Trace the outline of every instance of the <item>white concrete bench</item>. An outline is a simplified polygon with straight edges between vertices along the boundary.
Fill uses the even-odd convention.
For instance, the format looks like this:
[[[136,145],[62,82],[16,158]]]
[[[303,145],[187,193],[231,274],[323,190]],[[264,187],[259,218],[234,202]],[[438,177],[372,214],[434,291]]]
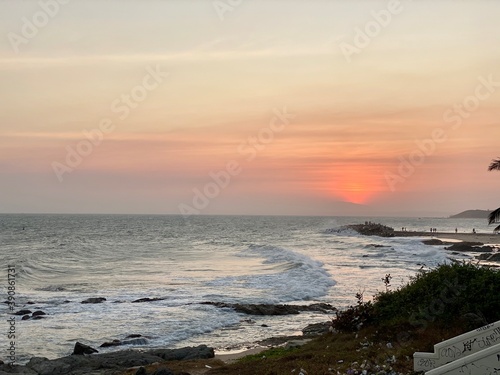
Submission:
[[[468,356],[500,343],[500,321],[498,321],[439,343],[434,346],[434,353],[414,352],[414,371],[428,371],[444,365],[453,361],[464,358]],[[498,367],[500,368],[500,362]]]
[[[500,344],[496,344],[480,351],[459,359],[427,372],[426,375],[494,375],[500,373]]]

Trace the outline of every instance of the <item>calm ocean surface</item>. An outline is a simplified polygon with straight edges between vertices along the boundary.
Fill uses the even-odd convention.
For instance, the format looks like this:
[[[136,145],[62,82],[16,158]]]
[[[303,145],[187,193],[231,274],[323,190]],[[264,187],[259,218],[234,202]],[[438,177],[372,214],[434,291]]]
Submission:
[[[328,320],[326,315],[311,313],[281,317],[250,317],[257,322],[253,325],[241,320],[251,318],[228,310],[198,304],[203,301],[308,304],[315,302],[326,302],[341,308],[355,302],[354,294],[363,290],[367,298],[384,289],[381,279],[387,272],[393,276],[392,288],[401,285],[423,265],[430,267],[447,261],[451,254],[441,248],[423,245],[418,238],[390,238],[364,237],[348,231],[338,229],[343,225],[369,221],[378,222],[400,229],[429,231],[430,226],[442,231],[470,232],[474,228],[479,232],[491,232],[485,220],[425,218],[285,217],[219,216],[197,216],[186,220],[179,216],[97,215],[0,215],[0,263],[2,267],[2,300],[7,300],[7,265],[14,265],[17,272],[16,285],[17,309],[43,310],[49,315],[43,320],[16,321],[17,362],[23,363],[33,356],[57,357],[70,354],[77,340],[97,348],[102,342],[125,338],[128,334],[139,334],[148,337],[148,344],[142,347],[179,347],[204,343],[220,350],[243,348],[254,341],[272,336],[295,334],[308,324]],[[9,313],[6,304],[1,304],[3,319],[1,332],[6,332]],[[88,297],[105,297],[107,301],[100,304],[80,304]],[[136,303],[130,302],[144,297],[165,299],[156,302]],[[128,348],[119,347],[100,350],[101,352]]]

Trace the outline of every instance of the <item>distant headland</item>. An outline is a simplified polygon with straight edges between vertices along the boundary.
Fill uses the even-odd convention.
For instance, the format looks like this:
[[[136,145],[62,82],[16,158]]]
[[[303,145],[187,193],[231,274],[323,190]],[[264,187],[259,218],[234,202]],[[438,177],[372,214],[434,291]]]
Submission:
[[[467,210],[455,215],[450,216],[450,218],[464,218],[483,219],[487,219],[491,211],[487,210],[481,210],[475,209],[477,210]]]

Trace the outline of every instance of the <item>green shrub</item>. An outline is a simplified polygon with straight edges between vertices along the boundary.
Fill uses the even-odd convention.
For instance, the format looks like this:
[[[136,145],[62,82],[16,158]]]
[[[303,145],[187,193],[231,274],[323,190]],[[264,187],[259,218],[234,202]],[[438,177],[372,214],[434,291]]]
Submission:
[[[440,266],[430,271],[422,271],[412,278],[408,284],[394,291],[386,291],[375,296],[374,309],[374,321],[379,324],[394,324],[409,323],[415,326],[420,326],[424,327],[431,323],[444,326],[456,324],[459,320],[476,327],[500,319],[500,273],[493,269],[483,267],[470,263],[454,263]]]
[[[425,328],[429,325],[447,327],[458,324],[467,329],[473,329],[500,319],[500,272],[494,269],[482,267],[471,263],[463,263],[443,264],[430,271],[421,271],[415,276],[411,278],[408,284],[393,291],[388,289],[390,278],[390,274],[383,278],[387,290],[376,295],[373,302],[363,302],[362,292],[355,295],[358,300],[356,305],[338,313],[332,324],[333,328],[342,332],[353,332],[367,325],[374,325],[387,328],[402,327]]]

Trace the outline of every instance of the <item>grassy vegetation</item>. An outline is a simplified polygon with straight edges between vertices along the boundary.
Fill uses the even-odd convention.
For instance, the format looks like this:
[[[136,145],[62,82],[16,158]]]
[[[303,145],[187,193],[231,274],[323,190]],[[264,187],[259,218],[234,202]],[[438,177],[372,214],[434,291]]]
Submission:
[[[420,271],[406,286],[394,291],[388,291],[376,296],[373,312],[373,319],[377,325],[389,327],[403,323],[408,323],[417,328],[424,328],[431,323],[445,327],[463,325],[465,329],[473,329],[480,325],[499,320],[500,314],[500,296],[498,292],[500,284],[500,273],[495,270],[483,267],[470,263],[455,263],[447,265],[443,265],[431,271]]]
[[[209,374],[263,374],[272,375],[300,373],[300,369],[306,370],[308,374],[361,374],[364,369],[367,374],[413,374],[413,353],[417,351],[432,351],[434,344],[494,321],[500,320],[500,273],[493,269],[484,268],[470,263],[455,263],[440,266],[433,270],[421,271],[406,285],[396,290],[388,290],[375,296],[374,302],[363,302],[363,295],[357,294],[357,304],[338,314],[337,318],[333,323],[336,333],[322,336],[292,352],[271,350],[245,359],[236,364],[212,370]]]
[[[417,351],[432,351],[434,344],[494,321],[500,320],[500,273],[493,269],[484,268],[468,263],[457,264],[443,265],[429,271],[421,271],[406,285],[396,290],[388,290],[375,296],[373,302],[364,302],[361,294],[356,295],[357,303],[338,315],[332,324],[336,332],[321,336],[297,349],[276,348],[259,354],[246,357],[231,365],[225,365],[213,359],[208,375],[260,375],[303,374],[310,375],[335,374],[413,374],[413,353]],[[385,282],[389,281],[386,274]]]

